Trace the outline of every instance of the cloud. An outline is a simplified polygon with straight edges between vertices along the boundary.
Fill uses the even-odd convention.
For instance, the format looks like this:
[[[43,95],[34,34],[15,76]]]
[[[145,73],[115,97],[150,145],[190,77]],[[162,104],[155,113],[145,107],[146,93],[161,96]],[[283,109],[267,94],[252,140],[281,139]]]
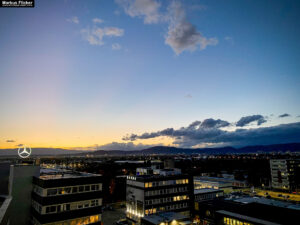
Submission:
[[[97,24],[96,23],[100,24],[104,22],[102,19],[98,18],[94,18],[93,21],[92,19],[93,23]]]
[[[122,140],[133,141],[139,139],[148,139],[163,136],[173,138],[173,145],[180,147],[186,147],[186,148],[202,146],[233,146],[260,145],[284,143],[299,142],[300,132],[300,122],[296,123],[284,124],[268,127],[263,127],[248,129],[238,129],[230,131],[219,128],[229,126],[229,122],[221,120],[207,119],[202,122],[198,121],[192,122],[189,126],[178,129],[168,128],[160,131],[149,133],[144,133],[140,135],[133,134],[125,136]]]
[[[81,30],[81,34],[82,34],[84,39],[90,43],[88,44],[95,45],[102,45],[104,44],[103,39],[105,36],[110,37],[118,37],[123,36],[124,32],[124,30],[116,27],[107,27],[103,28],[97,27],[95,27],[91,29],[89,28],[83,29]]]
[[[134,18],[135,17],[143,18],[145,24],[149,24],[158,23],[160,19],[159,9],[161,5],[160,3],[154,0],[116,0],[116,3],[123,8],[126,14]]]
[[[219,119],[215,120],[211,118],[210,119],[206,119],[201,123],[201,127],[204,128],[220,128],[229,126],[230,124],[229,122],[222,120]]]
[[[79,20],[78,17],[74,16],[76,17],[69,18],[68,17],[67,22],[78,24],[79,24]]]
[[[192,98],[192,95],[190,94],[188,94],[183,97],[187,98]]]
[[[168,6],[168,11],[167,20],[169,21],[169,25],[167,34],[165,37],[165,43],[171,47],[177,55],[181,54],[184,51],[194,51],[199,47],[200,50],[204,50],[207,46],[212,45],[217,45],[219,41],[215,38],[208,38],[204,37],[201,33],[197,31],[196,27],[189,22],[186,18],[185,12],[180,2],[178,1],[174,1]]]
[[[289,124],[283,124],[275,126],[270,127],[266,127],[251,129],[238,129],[234,131],[228,131],[217,129],[212,129],[205,131],[198,132],[192,136],[184,136],[180,139],[173,142],[181,147],[193,147],[200,144],[209,144],[212,146],[216,145],[217,146],[221,145],[225,146],[228,145],[235,146],[260,145],[286,143],[299,142],[300,130],[300,123],[293,123]]]
[[[15,146],[20,147],[24,146],[24,144],[23,144],[19,144]]]
[[[200,132],[198,131],[203,131],[208,132],[208,130],[216,129],[228,126],[230,125],[230,123],[226,121],[219,119],[215,120],[211,118],[210,119],[206,119],[202,121],[204,122],[199,121],[195,121],[186,127],[183,127],[179,129],[167,128],[163,130],[155,132],[147,133],[147,132],[140,135],[134,134],[128,135],[124,137],[123,138],[124,141],[134,141],[138,139],[148,139],[163,136],[175,138],[180,138],[184,136],[193,136],[194,133],[195,135],[195,131]]]
[[[290,117],[292,115],[285,113],[283,114],[282,114],[278,116],[279,118]]]
[[[242,117],[236,124],[236,126],[241,127],[243,127],[253,122],[257,122],[257,125],[261,125],[263,123],[267,122],[267,121],[264,116],[260,115],[252,115],[250,116]]]
[[[214,46],[218,44],[218,38],[208,38],[204,36],[187,20],[185,11],[183,5],[178,1],[172,1],[167,8],[167,12],[163,13],[159,12],[161,5],[158,1],[154,0],[116,0],[116,3],[122,7],[127,15],[144,19],[144,24],[152,24],[161,22],[168,24],[168,30],[165,36],[165,44],[169,45],[178,56],[184,51],[194,51],[197,49],[204,50],[208,46]],[[197,7],[199,10],[200,6]]]
[[[5,141],[9,143],[14,143],[15,141],[16,140],[9,139],[7,140]]]
[[[112,50],[120,50],[122,48],[120,44],[116,43],[115,43],[113,44],[112,45]]]

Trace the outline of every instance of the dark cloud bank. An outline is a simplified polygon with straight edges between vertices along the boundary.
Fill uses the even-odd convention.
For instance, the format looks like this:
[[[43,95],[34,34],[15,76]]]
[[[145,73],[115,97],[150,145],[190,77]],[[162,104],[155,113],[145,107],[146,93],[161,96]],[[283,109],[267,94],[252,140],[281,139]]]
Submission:
[[[164,136],[165,137],[169,137],[175,139],[172,143],[184,148],[196,147],[200,145],[216,147],[219,146],[235,146],[235,147],[251,145],[260,145],[275,144],[296,142],[300,142],[300,122],[295,123],[283,124],[275,126],[267,127],[247,128],[249,129],[241,128],[255,122],[258,126],[267,121],[266,117],[259,115],[253,115],[251,116],[243,117],[235,123],[230,123],[226,121],[218,119],[207,119],[203,121],[196,121],[185,127],[179,129],[169,128],[154,132],[140,134],[142,135],[133,134],[125,136],[122,140],[129,141],[134,141],[140,139],[147,139]],[[232,131],[224,130],[224,128],[236,126],[236,128]]]
[[[290,117],[292,115],[285,113],[283,114],[278,116],[279,118]]]

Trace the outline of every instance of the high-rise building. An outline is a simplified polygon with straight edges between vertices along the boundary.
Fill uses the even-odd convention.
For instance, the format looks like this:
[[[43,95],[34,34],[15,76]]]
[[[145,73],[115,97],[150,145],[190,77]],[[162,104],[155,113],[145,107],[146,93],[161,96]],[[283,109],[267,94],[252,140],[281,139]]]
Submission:
[[[270,160],[271,175],[272,183],[272,188],[277,189],[279,189],[291,191],[299,191],[300,189],[300,182],[299,184],[300,176],[300,160],[298,159],[272,159],[274,160]]]
[[[32,181],[33,176],[39,176],[40,172],[40,167],[33,164],[26,163],[22,164],[10,165],[9,186],[9,195],[12,199],[8,210],[9,224],[14,225],[26,225],[30,223],[31,217],[31,198],[32,190],[33,186]]]
[[[193,183],[190,179],[190,176],[186,174],[182,174],[179,169],[163,169],[141,168],[137,168],[136,176],[127,176],[126,203],[126,212],[127,220],[133,224],[140,224],[142,217],[160,212],[165,212],[169,211],[178,212],[189,216],[190,212],[190,197],[193,187]]]
[[[63,225],[82,224],[101,224],[102,207],[102,176],[94,174],[73,172],[71,171],[41,170],[40,176],[33,177],[33,183],[34,185],[32,195],[32,224],[38,225],[43,224],[52,225],[65,224]]]

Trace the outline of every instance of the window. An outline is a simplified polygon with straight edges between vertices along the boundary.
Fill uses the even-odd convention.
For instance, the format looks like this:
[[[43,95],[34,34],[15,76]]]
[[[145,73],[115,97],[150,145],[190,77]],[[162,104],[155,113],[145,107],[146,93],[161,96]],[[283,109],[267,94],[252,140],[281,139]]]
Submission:
[[[65,194],[70,194],[71,192],[71,188],[69,187],[65,188],[64,187]]]
[[[56,206],[50,206],[46,207],[46,213],[52,213],[56,212]]]
[[[70,204],[65,204],[65,210],[68,211],[70,210]]]
[[[72,193],[77,193],[78,191],[78,187],[73,187],[72,189]]]
[[[58,194],[64,194],[64,192],[63,188],[58,188]]]
[[[57,193],[57,189],[48,189],[47,192],[47,196],[50,196],[58,194]]]
[[[85,191],[90,191],[90,186],[85,186]]]
[[[91,206],[97,206],[98,204],[98,199],[94,200],[91,200]]]
[[[83,192],[84,190],[84,186],[79,186],[79,192]]]

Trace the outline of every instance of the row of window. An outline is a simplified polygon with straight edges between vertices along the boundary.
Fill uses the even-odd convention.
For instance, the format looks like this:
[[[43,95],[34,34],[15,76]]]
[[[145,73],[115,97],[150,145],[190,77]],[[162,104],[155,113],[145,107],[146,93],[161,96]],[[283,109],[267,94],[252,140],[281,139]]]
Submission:
[[[240,221],[236,219],[224,217],[224,224],[227,225],[252,225],[251,223],[245,222]]]
[[[195,201],[199,201],[208,199],[212,199],[216,197],[223,196],[223,193],[209,193],[211,194],[197,195],[195,197]]]
[[[160,212],[173,210],[185,208],[189,207],[187,203],[180,203],[182,204],[177,204],[161,207],[149,209],[145,210],[145,215],[154,214],[157,212]]]
[[[91,216],[83,217],[69,220],[61,221],[59,221],[51,223],[43,224],[46,225],[80,225],[85,225],[95,223],[101,221],[101,215],[93,215]],[[41,225],[37,219],[33,218],[32,222],[33,222],[34,225]]]
[[[176,201],[180,201],[187,200],[190,198],[186,195],[182,195],[180,196],[176,196],[164,198],[155,199],[147,200],[145,201],[145,205],[152,205],[166,203]]]
[[[145,192],[145,196],[152,196],[166,194],[170,194],[182,192],[186,192],[188,189],[188,187],[186,186],[184,187],[177,187],[165,189],[156,190],[148,191]]]
[[[102,190],[102,184],[92,184],[88,185],[84,185],[72,186],[55,188],[45,189],[40,187],[36,185],[34,185],[34,192],[40,195],[41,196],[52,196],[59,195],[72,194],[86,192],[97,191]]]
[[[85,208],[96,207],[94,206],[102,205],[102,199],[94,199],[90,200],[75,202],[60,204],[48,206],[42,206],[38,203],[36,201],[32,201],[32,206],[41,214],[45,214],[58,213],[66,211],[75,210]]]
[[[188,179],[180,179],[176,180],[172,180],[160,181],[152,182],[148,182],[144,184],[145,188],[149,188],[153,187],[162,186],[172,185],[179,184],[188,184]]]

